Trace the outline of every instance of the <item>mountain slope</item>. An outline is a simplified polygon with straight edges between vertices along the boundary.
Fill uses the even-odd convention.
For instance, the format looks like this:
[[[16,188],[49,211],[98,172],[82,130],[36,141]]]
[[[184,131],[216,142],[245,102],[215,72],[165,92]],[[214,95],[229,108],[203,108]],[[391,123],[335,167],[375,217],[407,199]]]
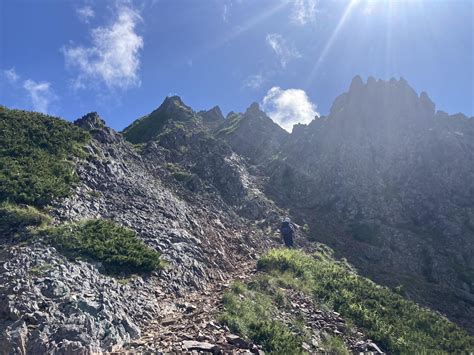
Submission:
[[[244,352],[276,349],[287,341],[309,351],[358,350],[471,349],[473,339],[441,315],[415,305],[399,296],[375,298],[371,304],[376,310],[403,307],[405,332],[421,335],[423,342],[397,343],[404,334],[365,323],[350,326],[351,313],[335,314],[351,301],[343,297],[326,302],[327,295],[345,295],[354,300],[351,307],[368,307],[366,301],[358,298],[363,291],[395,295],[367,280],[348,285],[341,281],[354,279],[352,267],[331,257],[316,268],[308,255],[274,259],[280,252],[265,253],[279,244],[278,228],[280,217],[289,213],[297,223],[308,224],[298,230],[297,246],[309,253],[326,251],[326,246],[314,243],[315,238],[333,245],[337,256],[344,255],[365,274],[390,286],[405,284],[406,296],[447,313],[451,319],[465,325],[472,308],[455,296],[461,289],[469,300],[469,253],[472,246],[468,226],[471,204],[468,178],[471,173],[472,135],[471,121],[461,116],[433,115],[434,108],[426,96],[418,97],[402,82],[364,84],[356,79],[350,92],[337,99],[330,117],[318,119],[307,126],[297,126],[291,136],[271,121],[254,103],[244,114],[232,114],[225,119],[218,108],[196,113],[177,97],[167,98],[157,110],[131,124],[122,134],[115,132],[95,113],[87,114],[73,124],[36,113],[19,112],[2,109],[0,168],[19,162],[20,174],[4,174],[9,196],[2,195],[0,214],[0,353],[89,353],[114,350],[161,351],[207,350]],[[439,327],[434,330],[405,315],[414,306]],[[312,273],[326,269],[328,294],[311,292],[309,286],[321,291]],[[54,176],[70,176],[59,191],[41,188]],[[41,157],[43,169],[29,169],[31,154]],[[425,180],[447,185],[447,192],[420,185]],[[426,237],[442,225],[443,243]],[[435,212],[426,226],[407,223]],[[377,325],[392,321],[393,313],[381,314]],[[398,104],[378,98],[377,93],[401,100]],[[40,132],[36,140],[15,139],[14,130],[19,138]],[[385,194],[389,181],[392,193],[398,193],[397,199]],[[235,279],[244,281],[246,286],[230,286]],[[390,141],[392,132],[404,145]],[[438,284],[424,277],[431,275],[439,278]],[[437,266],[443,273],[428,272]],[[436,164],[440,176],[432,176]],[[39,181],[40,185],[28,185],[27,181]],[[255,294],[260,303],[247,298]],[[466,287],[457,280],[461,274]],[[453,298],[437,300],[446,294]],[[466,242],[462,251],[457,244]],[[13,151],[9,145],[19,143]]]

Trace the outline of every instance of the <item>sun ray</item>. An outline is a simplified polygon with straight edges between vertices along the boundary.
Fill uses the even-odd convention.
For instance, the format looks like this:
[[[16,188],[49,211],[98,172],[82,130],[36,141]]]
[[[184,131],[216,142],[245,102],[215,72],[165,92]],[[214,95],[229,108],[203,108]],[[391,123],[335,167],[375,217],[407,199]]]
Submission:
[[[239,26],[235,26],[233,29],[222,36],[212,43],[206,46],[199,51],[193,54],[192,57],[195,58],[205,55],[210,52],[219,48],[243,34],[247,32],[273,15],[277,12],[290,4],[290,1],[286,0],[281,1],[275,1],[274,5],[265,11],[258,14],[250,18],[245,22]]]
[[[384,73],[386,80],[391,75],[392,67],[392,57],[391,53],[392,49],[392,25],[393,7],[393,3],[389,2],[388,6],[388,10],[386,14],[387,19],[386,22],[386,26],[385,49],[385,64]]]
[[[326,44],[321,53],[316,63],[308,76],[306,83],[306,88],[311,84],[313,79],[326,56],[330,50],[340,31],[343,26],[355,7],[359,2],[361,0],[351,0],[347,5],[337,25]]]

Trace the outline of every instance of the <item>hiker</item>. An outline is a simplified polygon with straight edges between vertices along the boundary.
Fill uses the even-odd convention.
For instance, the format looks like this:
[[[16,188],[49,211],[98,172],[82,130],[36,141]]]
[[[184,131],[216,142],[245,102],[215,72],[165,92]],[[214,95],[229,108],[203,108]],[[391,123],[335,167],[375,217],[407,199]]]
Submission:
[[[293,248],[293,241],[294,227],[291,221],[287,216],[286,218],[284,218],[281,224],[280,229],[281,234],[286,247],[289,248]]]

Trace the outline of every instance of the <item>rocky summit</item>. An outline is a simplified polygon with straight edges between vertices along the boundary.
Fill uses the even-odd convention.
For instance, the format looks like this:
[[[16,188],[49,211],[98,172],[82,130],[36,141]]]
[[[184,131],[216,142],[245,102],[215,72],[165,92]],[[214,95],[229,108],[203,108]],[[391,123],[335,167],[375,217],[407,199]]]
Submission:
[[[336,98],[328,116],[317,117],[307,125],[295,125],[291,135],[275,123],[254,103],[243,113],[232,112],[225,117],[218,106],[198,113],[176,96],[166,98],[158,108],[117,133],[95,112],[71,122],[37,113],[0,107],[0,354],[185,353],[349,353],[469,352],[474,350],[474,121],[461,114],[451,115],[438,111],[426,93],[417,94],[404,79],[384,81],[369,77],[366,83],[357,75],[346,92]],[[283,216],[290,216],[296,227],[296,249],[283,249],[278,227]]]

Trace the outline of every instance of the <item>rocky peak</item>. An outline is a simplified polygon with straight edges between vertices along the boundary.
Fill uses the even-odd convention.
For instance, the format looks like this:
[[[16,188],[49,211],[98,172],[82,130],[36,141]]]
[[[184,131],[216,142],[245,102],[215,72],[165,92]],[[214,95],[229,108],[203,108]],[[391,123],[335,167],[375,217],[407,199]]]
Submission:
[[[183,102],[179,96],[171,96],[165,98],[161,105],[155,110],[149,114],[135,121],[129,126],[124,129],[123,133],[127,140],[135,144],[142,143],[155,139],[168,123],[178,121],[183,122],[193,122],[193,120],[196,116],[196,114],[190,107],[183,103]]]
[[[362,78],[358,75],[356,75],[352,80],[352,81],[350,85],[349,92],[356,92],[363,89],[364,88],[364,84]]]
[[[99,116],[97,112],[90,112],[75,121],[74,120],[74,124],[80,127],[89,131],[94,130],[101,129],[105,127],[106,125],[104,120]]]
[[[224,118],[225,119],[219,106],[214,106],[214,107],[207,111],[201,111],[197,114],[203,119],[203,123],[211,128],[215,128],[216,127],[220,124],[224,122]]]
[[[275,155],[287,138],[289,134],[262,111],[258,103],[254,102],[247,109],[244,114],[229,114],[227,118],[224,126],[220,131],[222,136],[231,146],[236,152],[248,158],[254,163],[259,163],[264,161]]]
[[[253,102],[247,109],[245,113],[248,114],[256,114],[263,113],[263,111],[261,111],[259,104],[257,102]]]
[[[210,113],[215,114],[215,115],[220,117],[220,118],[224,119],[224,117],[221,110],[219,106],[215,106],[210,110],[206,112]]]
[[[115,131],[109,127],[107,127],[105,121],[99,116],[97,112],[91,112],[76,120],[74,124],[90,132],[93,137],[100,142],[105,143],[112,143],[120,141],[123,138]]]
[[[288,132],[287,132],[277,124],[262,110],[257,102],[253,102],[246,110],[243,116],[243,123],[247,124],[249,129],[260,131],[265,135],[275,136],[280,138],[288,135]]]
[[[348,91],[336,98],[330,112],[330,118],[342,117],[355,123],[362,122],[366,125],[370,122],[378,123],[388,121],[395,125],[398,121],[408,123],[409,125],[418,124],[422,122],[428,123],[433,117],[435,112],[435,106],[426,93],[422,92],[419,96],[404,78],[396,79],[392,77],[389,81],[377,80],[372,77],[368,78],[365,84],[360,76],[356,76],[352,81]]]
[[[190,107],[185,104],[184,103],[180,97],[176,95],[172,96],[167,96],[164,100],[163,102],[157,110],[161,110],[165,111],[169,113],[175,113],[184,111],[188,113],[192,113],[193,111]]]

